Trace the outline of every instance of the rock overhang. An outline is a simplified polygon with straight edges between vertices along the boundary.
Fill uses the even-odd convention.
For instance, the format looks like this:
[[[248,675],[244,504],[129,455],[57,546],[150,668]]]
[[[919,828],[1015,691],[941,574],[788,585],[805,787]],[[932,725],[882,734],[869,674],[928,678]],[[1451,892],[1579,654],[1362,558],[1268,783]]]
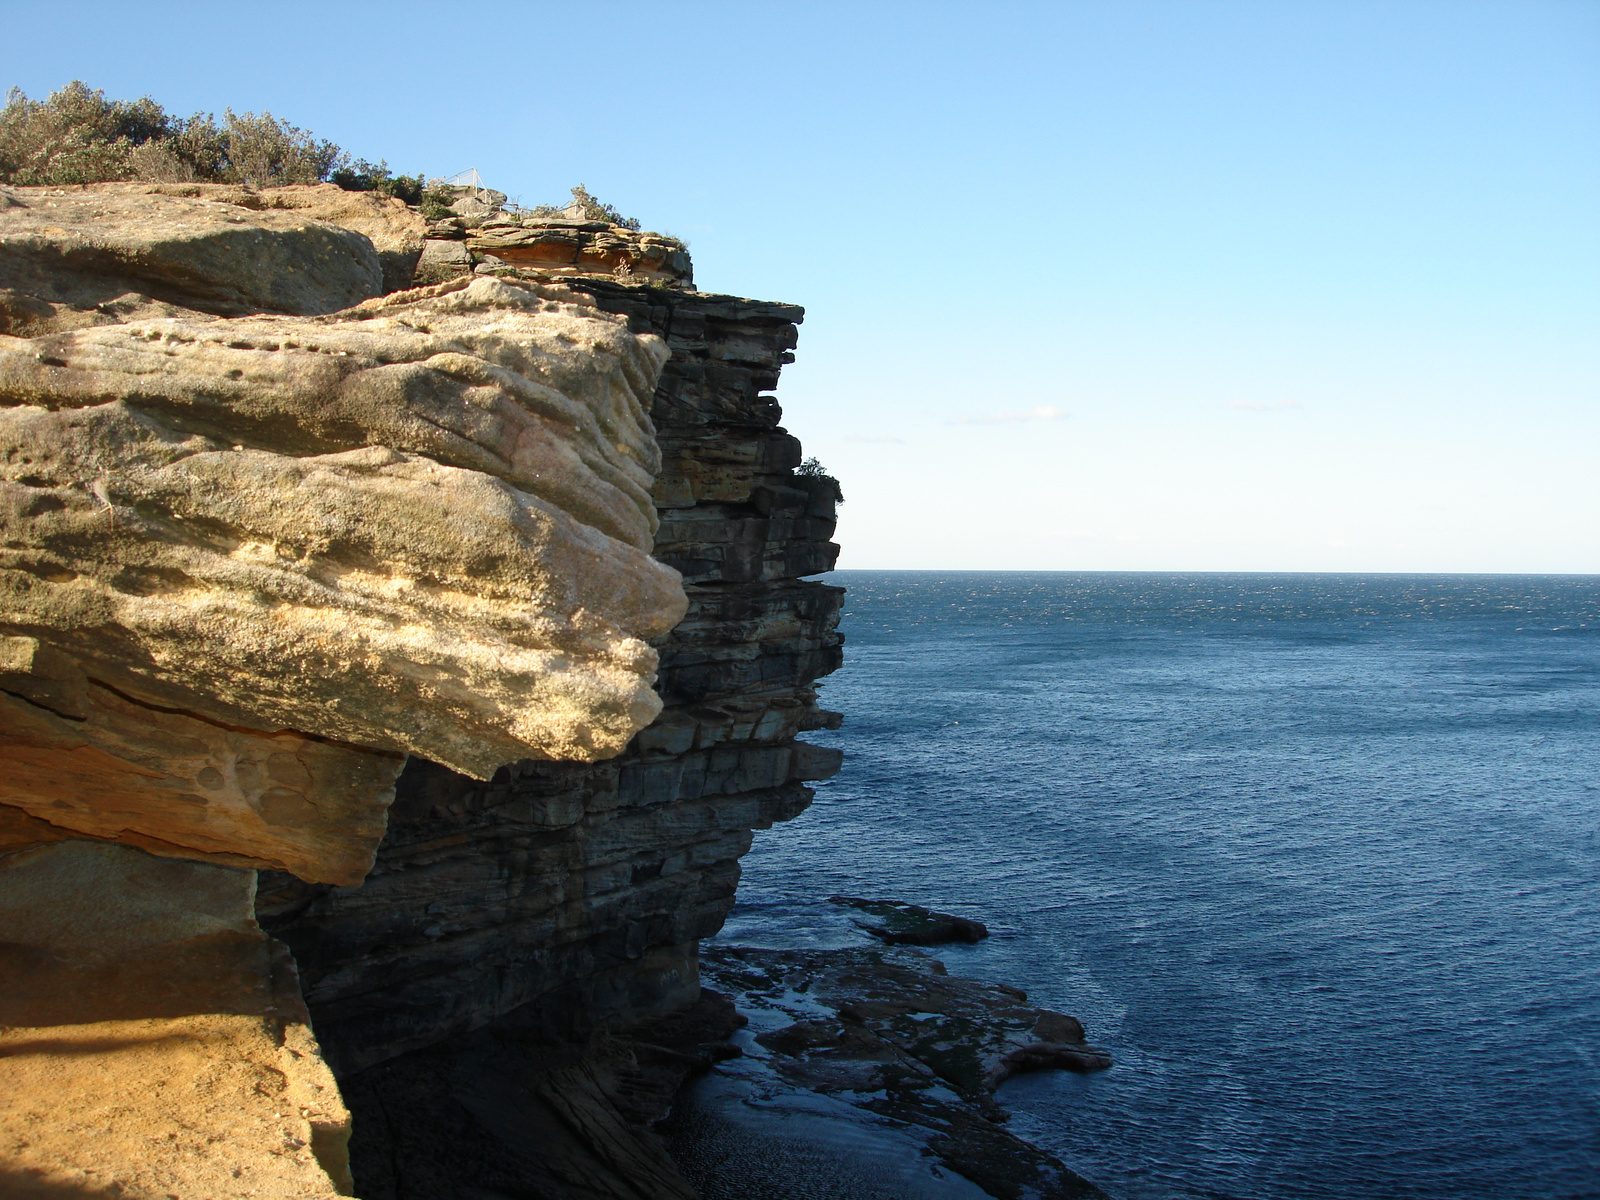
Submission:
[[[527,281],[478,278],[392,293],[319,314],[350,289],[297,301],[303,311],[221,316],[209,283],[163,309],[135,295],[110,314],[84,308],[64,285],[0,299],[35,316],[34,337],[0,336],[0,630],[15,658],[0,681],[13,735],[2,752],[16,773],[5,802],[68,831],[342,883],[365,874],[402,757],[417,753],[480,779],[516,759],[597,760],[616,753],[659,712],[652,645],[684,615],[680,578],[649,555],[658,518],[649,494],[660,462],[648,405],[667,350],[576,293]],[[252,208],[128,187],[101,190],[13,189],[0,221],[0,276],[24,289],[48,244],[85,279],[111,262],[136,281],[184,279],[259,241],[326,262],[299,243],[327,232],[303,211]],[[143,720],[203,751],[161,757],[185,771],[150,770],[135,727]],[[95,787],[62,788],[64,756],[94,767]],[[242,753],[240,738],[298,738],[295,752]],[[140,243],[127,216],[143,203],[160,214]],[[113,228],[94,257],[84,228],[99,213]],[[340,760],[341,799],[323,791],[331,760]],[[356,291],[379,292],[379,278],[361,267]],[[335,847],[340,823],[354,843]]]

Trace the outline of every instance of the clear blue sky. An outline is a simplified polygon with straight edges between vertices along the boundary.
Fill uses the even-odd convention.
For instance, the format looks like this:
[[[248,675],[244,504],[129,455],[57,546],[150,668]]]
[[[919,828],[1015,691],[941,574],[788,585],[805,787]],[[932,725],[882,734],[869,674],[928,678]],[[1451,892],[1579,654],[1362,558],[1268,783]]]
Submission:
[[[176,112],[265,109],[397,169],[445,175],[469,167],[526,204],[561,200],[577,181],[651,227],[689,239],[700,287],[806,305],[799,356],[780,388],[789,426],[845,483],[842,566],[1073,569],[1600,571],[1600,4],[1585,2],[892,3],[230,4],[41,4],[1,3],[0,78],[40,97],[76,76],[121,98],[148,93]]]

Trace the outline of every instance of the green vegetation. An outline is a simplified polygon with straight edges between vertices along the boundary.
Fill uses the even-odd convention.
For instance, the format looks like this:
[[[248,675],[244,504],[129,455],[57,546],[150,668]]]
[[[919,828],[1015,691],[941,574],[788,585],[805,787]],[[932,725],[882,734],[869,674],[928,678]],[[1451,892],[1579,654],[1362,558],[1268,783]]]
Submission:
[[[844,500],[842,487],[837,479],[828,473],[816,457],[811,457],[804,460],[796,470],[796,475],[805,478],[822,480],[832,485],[836,502],[842,504]]]
[[[0,185],[59,186],[125,181],[175,183],[190,182],[240,184],[261,187],[330,182],[349,191],[371,191],[399,198],[433,221],[454,215],[451,206],[458,191],[421,175],[393,175],[386,162],[355,159],[338,146],[267,112],[236,114],[229,108],[220,122],[210,113],[177,118],[148,96],[134,101],[108,100],[102,91],[76,80],[41,101],[28,98],[19,88],[12,88],[0,113]],[[572,216],[640,231],[641,223],[602,202],[580,184],[571,189],[571,203],[563,209],[545,205],[528,211],[534,217]]]
[[[576,214],[581,220],[602,221],[633,231],[639,231],[642,225],[638,219],[622,216],[617,209],[598,200],[581,183],[571,189],[572,201],[564,209],[553,206],[538,206],[529,211],[535,217],[558,217]]]
[[[384,159],[375,164],[360,158],[353,163],[336,167],[327,180],[348,191],[373,191],[398,198],[409,205],[420,205],[424,201],[426,186],[422,175],[392,175]]]
[[[451,194],[431,184],[422,190],[419,200],[420,215],[430,221],[440,220],[454,215],[451,207],[452,199]]]
[[[34,101],[13,87],[0,114],[0,184],[51,186],[117,181],[234,183],[262,186],[332,182],[348,190],[377,191],[415,204],[422,199],[423,183],[421,176],[394,176],[384,162],[353,161],[342,149],[266,112],[236,114],[229,108],[220,124],[210,113],[176,118],[147,96],[135,101],[107,100],[102,91],[75,80],[43,101]]]

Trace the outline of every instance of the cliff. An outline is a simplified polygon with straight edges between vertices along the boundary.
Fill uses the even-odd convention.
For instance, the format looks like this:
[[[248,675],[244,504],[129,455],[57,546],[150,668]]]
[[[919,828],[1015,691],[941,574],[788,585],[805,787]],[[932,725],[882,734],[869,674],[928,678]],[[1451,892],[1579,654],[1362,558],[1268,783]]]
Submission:
[[[497,230],[479,219],[425,223],[399,202],[335,189],[128,184],[0,191],[0,722],[0,910],[5,913],[0,1188],[8,1194],[312,1195],[344,1190],[348,1118],[308,1029],[371,1119],[356,1126],[382,1152],[383,1071],[483,1030],[535,1029],[568,1045],[693,1003],[696,941],[721,925],[752,830],[798,813],[836,762],[795,735],[835,719],[817,708],[813,680],[838,663],[838,590],[798,579],[832,566],[832,483],[795,477],[800,452],[769,393],[794,341],[800,310],[690,292],[687,256],[671,241],[583,221]],[[430,284],[406,289],[419,260]]]
[[[600,1029],[625,1029],[687,1005],[698,993],[697,942],[718,930],[734,900],[739,860],[754,831],[801,813],[813,794],[804,784],[837,770],[838,753],[803,743],[796,735],[839,721],[818,706],[814,680],[838,666],[842,647],[835,628],[843,590],[800,578],[832,567],[835,484],[795,475],[800,445],[779,427],[781,412],[770,393],[796,341],[800,309],[611,278],[568,277],[603,309],[627,317],[635,332],[662,337],[671,352],[650,408],[664,462],[653,491],[660,518],[654,554],[682,574],[688,614],[657,646],[662,713],[617,759],[597,765],[518,762],[483,785],[422,759],[408,762],[373,872],[361,889],[312,887],[280,875],[264,881],[258,905],[262,924],[295,950],[317,1030],[357,1112],[356,1165],[372,1196],[404,1195],[403,1178],[433,1178],[431,1195],[466,1194],[494,1179],[518,1179],[548,1195],[591,1195],[553,1180],[535,1166],[549,1152],[495,1117],[517,1096],[527,1104],[526,1065],[507,1045],[576,1043]],[[492,1107],[453,1087],[416,1086],[411,1080],[470,1075],[474,1089],[506,1061],[519,1064]],[[630,1195],[620,1167],[594,1195]],[[426,1172],[427,1163],[452,1163],[448,1179]],[[671,1166],[654,1160],[651,1175],[661,1182]]]
[[[661,517],[654,554],[683,574],[688,614],[657,646],[662,713],[619,757],[599,765],[517,762],[484,786],[420,758],[408,762],[374,870],[360,890],[306,887],[280,877],[262,891],[263,922],[296,951],[321,1035],[342,1068],[357,1068],[493,1019],[536,998],[577,986],[560,1017],[543,1004],[540,1019],[582,1021],[582,1014],[642,1016],[694,993],[694,942],[721,927],[753,829],[796,815],[811,798],[803,783],[834,772],[838,754],[796,740],[797,734],[838,720],[818,708],[813,682],[838,664],[838,588],[799,579],[832,565],[833,485],[794,476],[800,446],[777,426],[779,411],[768,393],[794,340],[799,309],[589,280],[596,302],[664,338],[672,352],[651,407],[665,466],[654,488]]]

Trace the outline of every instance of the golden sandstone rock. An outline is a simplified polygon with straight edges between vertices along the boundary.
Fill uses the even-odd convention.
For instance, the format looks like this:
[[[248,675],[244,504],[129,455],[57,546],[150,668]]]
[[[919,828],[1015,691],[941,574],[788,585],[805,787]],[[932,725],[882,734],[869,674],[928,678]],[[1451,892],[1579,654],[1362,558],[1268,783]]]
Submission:
[[[335,199],[345,194],[333,187],[278,189],[261,192],[215,186],[102,184],[68,188],[0,188],[0,333],[23,334],[124,320],[131,314],[166,315],[186,311],[233,317],[254,312],[326,313],[347,307],[385,291],[385,259],[366,232],[349,226],[350,216],[375,229],[381,225],[392,256],[419,232],[420,219],[368,201],[364,212],[349,213],[358,202]]]
[[[70,830],[288,869],[310,880],[358,883],[379,837],[400,754],[415,752],[481,779],[515,759],[594,760],[616,754],[657,712],[650,645],[683,615],[679,579],[647,553],[657,517],[648,493],[659,458],[645,407],[665,350],[563,292],[477,278],[399,294],[326,317],[168,318],[80,329],[33,339],[0,339],[0,632],[38,644],[62,673],[94,681],[94,705],[45,697],[43,675],[12,689],[10,735],[0,757],[20,769],[4,801]],[[347,742],[314,755],[247,751],[239,729]],[[188,739],[186,752],[137,750],[141,719],[156,740]],[[241,767],[257,758],[283,768]]]
[[[647,554],[656,516],[648,491],[659,458],[644,405],[664,355],[658,343],[629,334],[622,322],[539,290],[482,278],[388,298],[330,317],[144,321],[0,344],[0,443],[0,627],[68,652],[92,678],[145,703],[261,730],[289,729],[395,752],[417,752],[483,779],[502,763],[521,758],[597,759],[619,751],[659,708],[649,687],[656,657],[644,640],[667,632],[683,613],[678,577]]]
[[[155,857],[118,845],[67,840],[0,859],[0,1194],[11,1200],[80,1196],[219,1198],[231,1196],[307,1199],[351,1192],[345,1153],[351,1122],[331,1074],[316,1052],[289,954],[259,931],[253,918],[254,872]]]
[[[309,1197],[348,1192],[348,1117],[310,1032],[291,958],[254,923],[255,867],[279,868],[312,883],[358,885],[370,869],[405,756],[415,753],[482,780],[513,759],[607,759],[659,712],[652,647],[685,613],[680,576],[650,556],[658,519],[650,494],[661,461],[648,411],[666,348],[565,289],[484,277],[382,295],[409,280],[424,226],[403,204],[328,188],[248,189],[179,185],[103,185],[68,189],[0,189],[0,1196]]]

